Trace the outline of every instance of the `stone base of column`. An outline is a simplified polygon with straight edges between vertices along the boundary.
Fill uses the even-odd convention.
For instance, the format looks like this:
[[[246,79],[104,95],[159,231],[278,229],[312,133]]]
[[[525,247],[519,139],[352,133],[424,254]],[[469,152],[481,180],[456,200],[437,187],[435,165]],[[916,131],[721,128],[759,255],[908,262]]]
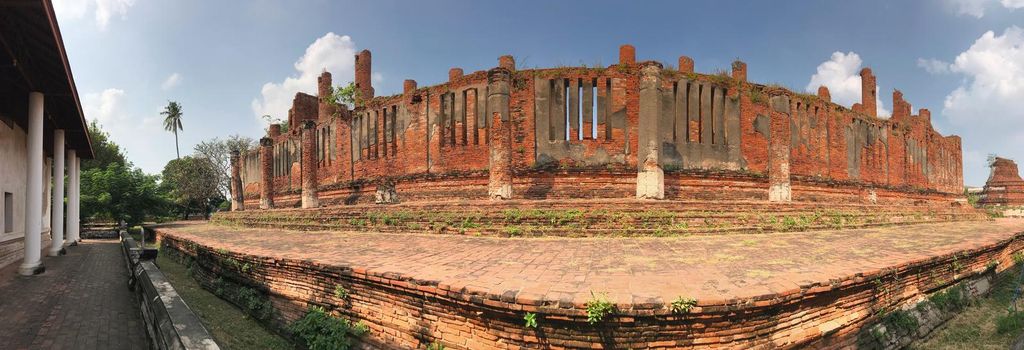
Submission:
[[[777,183],[771,185],[769,189],[769,202],[791,202],[792,200],[791,187],[790,183]]]
[[[261,198],[259,206],[260,206],[260,209],[272,209],[273,207],[272,202],[268,199]]]
[[[304,190],[301,196],[301,207],[305,209],[310,208],[315,208],[319,207],[318,195],[314,192],[312,193],[308,193]]]
[[[877,192],[873,189],[871,189],[867,191],[866,198],[867,202],[871,204],[877,204],[878,200]]]
[[[655,167],[643,170],[637,174],[637,178],[636,199],[655,199],[657,200],[664,199],[664,172],[660,167],[656,166]]]
[[[492,200],[508,200],[512,198],[512,184],[498,184],[496,185],[489,185],[488,190],[488,197]]]
[[[45,271],[45,267],[40,264],[42,263],[36,263],[28,266],[24,265],[19,266],[18,273],[24,276],[31,276],[41,274]]]
[[[385,182],[377,185],[375,193],[375,204],[396,204],[400,202],[400,200],[394,183],[389,182]]]
[[[63,248],[64,244],[61,244],[62,248],[56,251],[51,250],[48,252],[48,256],[54,257],[59,256],[66,255],[66,249]]]

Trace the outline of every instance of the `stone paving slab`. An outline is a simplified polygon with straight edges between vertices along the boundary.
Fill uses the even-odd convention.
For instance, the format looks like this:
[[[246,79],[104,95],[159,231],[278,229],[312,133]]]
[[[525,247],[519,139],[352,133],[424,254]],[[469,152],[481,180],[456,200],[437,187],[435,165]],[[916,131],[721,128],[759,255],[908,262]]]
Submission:
[[[803,285],[877,271],[904,263],[991,245],[1024,232],[1024,219],[1000,219],[992,221],[961,222],[814,232],[651,238],[503,238],[440,235],[343,232],[307,232],[272,229],[253,229],[193,223],[164,226],[161,231],[205,245],[251,255],[312,261],[320,264],[341,266],[378,273],[392,273],[460,288],[496,294],[514,290],[524,299],[569,301],[581,305],[591,298],[591,292],[606,293],[612,301],[623,304],[657,298],[667,302],[681,296],[699,299],[701,304],[793,291]]]
[[[127,287],[127,275],[118,240],[87,240],[76,246],[67,248],[68,254],[60,257],[45,257],[43,261],[46,270],[43,274],[29,277],[16,274],[19,261],[0,270],[0,348],[7,349],[148,349],[144,326],[136,300]]]

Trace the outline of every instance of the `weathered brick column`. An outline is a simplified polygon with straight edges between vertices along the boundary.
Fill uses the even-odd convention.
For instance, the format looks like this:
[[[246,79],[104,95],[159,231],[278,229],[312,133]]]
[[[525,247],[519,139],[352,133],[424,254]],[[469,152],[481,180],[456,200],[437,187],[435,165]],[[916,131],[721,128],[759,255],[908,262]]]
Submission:
[[[261,176],[261,182],[260,209],[273,209],[273,153],[272,149],[273,145],[273,139],[265,137],[260,140],[260,154]]]
[[[660,92],[660,81],[661,67],[652,64],[642,68],[640,84],[638,136],[639,140],[636,197],[640,199],[664,199],[664,173],[659,163],[660,143],[658,139],[658,128],[661,97]]]
[[[231,211],[240,211],[244,210],[244,198],[242,182],[240,175],[240,153],[237,149],[230,152],[230,161],[231,173],[230,177],[231,205]]]
[[[513,169],[512,160],[512,123],[509,112],[511,71],[506,68],[499,67],[488,70],[487,116],[491,118],[494,133],[491,138],[489,158],[489,172],[488,195],[491,200],[506,200],[512,198]]]
[[[315,122],[308,120],[301,123],[301,137],[301,204],[302,208],[315,208],[319,206],[318,195],[318,172],[317,141],[316,137],[317,131]]]
[[[790,100],[788,96],[781,95],[770,97],[771,112],[769,138],[769,160],[768,169],[769,191],[768,199],[772,202],[791,202],[790,167]]]

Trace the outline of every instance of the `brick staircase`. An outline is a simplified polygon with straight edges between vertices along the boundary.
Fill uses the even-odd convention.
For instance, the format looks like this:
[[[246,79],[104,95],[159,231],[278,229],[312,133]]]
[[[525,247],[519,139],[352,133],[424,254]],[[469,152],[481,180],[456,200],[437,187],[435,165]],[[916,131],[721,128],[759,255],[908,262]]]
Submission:
[[[315,231],[361,231],[438,233],[501,236],[552,236],[575,237],[608,236],[679,236],[702,234],[732,234],[823,230],[955,221],[982,220],[988,218],[984,213],[970,208],[947,206],[905,206],[850,204],[794,203],[779,204],[749,201],[728,202],[603,200],[546,200],[497,202],[484,201],[418,202],[387,206],[371,205],[357,205],[321,208],[312,210],[286,209],[218,213],[213,218],[214,222],[230,225]]]

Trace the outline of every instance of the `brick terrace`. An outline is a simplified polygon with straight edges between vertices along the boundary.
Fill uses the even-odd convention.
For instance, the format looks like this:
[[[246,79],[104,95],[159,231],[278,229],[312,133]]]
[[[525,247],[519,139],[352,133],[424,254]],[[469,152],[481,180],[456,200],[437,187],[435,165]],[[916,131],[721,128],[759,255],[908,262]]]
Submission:
[[[35,276],[16,276],[17,264],[12,264],[0,271],[0,315],[0,348],[13,349],[149,349],[137,301],[127,287],[127,277],[118,240],[84,241],[77,246],[69,247],[67,256],[44,259],[45,273]]]
[[[257,256],[312,261],[323,265],[349,266],[356,270],[398,274],[420,279],[497,294],[517,289],[520,298],[556,300],[570,299],[581,305],[591,298],[590,291],[607,292],[611,300],[626,305],[634,298],[660,297],[667,302],[681,296],[693,297],[710,304],[722,299],[742,298],[789,291],[803,285],[879,270],[902,263],[989,245],[1024,232],[1024,219],[1003,219],[995,221],[920,225],[852,230],[722,236],[611,239],[595,238],[562,238],[521,239],[404,234],[331,232],[314,234],[298,231],[234,228],[199,224],[175,225],[164,232],[201,244]]]
[[[372,341],[406,348],[440,340],[455,348],[500,348],[543,344],[552,347],[589,347],[601,342],[603,346],[672,347],[685,345],[790,347],[795,345],[848,346],[879,304],[900,305],[969,276],[984,272],[988,263],[999,261],[999,269],[1010,267],[1010,253],[1021,249],[1024,220],[1002,219],[994,221],[933,224],[834,231],[669,238],[549,238],[519,239],[431,235],[339,232],[312,233],[286,230],[251,229],[203,224],[177,224],[157,229],[172,249],[197,257],[212,276],[238,276],[268,288],[286,319],[300,316],[307,303],[346,304],[330,297],[335,284],[346,280],[354,298],[346,314],[369,322]],[[592,292],[606,293],[625,317],[612,321],[619,330],[613,341],[580,323],[580,313]],[[522,311],[538,311],[547,324],[545,339],[539,340],[519,325]],[[678,297],[697,298],[692,318],[672,318],[665,305]],[[891,300],[879,300],[870,281],[885,277],[891,272],[898,292]],[[233,259],[256,264],[251,273],[232,271],[223,261]]]

